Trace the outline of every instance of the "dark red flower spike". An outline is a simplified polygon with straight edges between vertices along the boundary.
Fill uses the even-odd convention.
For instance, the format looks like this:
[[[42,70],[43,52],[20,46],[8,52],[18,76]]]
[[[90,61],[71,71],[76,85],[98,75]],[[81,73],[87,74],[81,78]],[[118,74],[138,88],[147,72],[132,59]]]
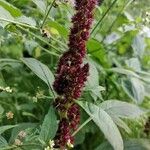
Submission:
[[[59,61],[55,79],[53,87],[56,92],[59,96],[55,101],[54,105],[58,111],[60,115],[60,119],[59,126],[56,137],[55,138],[55,145],[61,149],[65,149],[66,147],[70,147],[72,146],[74,142],[74,137],[73,139],[72,134],[77,128],[80,120],[80,116],[79,107],[75,104],[74,100],[77,100],[81,95],[82,90],[87,79],[87,77],[89,73],[89,65],[87,64],[83,64],[83,60],[86,54],[86,42],[88,39],[90,35],[90,29],[92,24],[93,18],[93,11],[97,3],[97,0],[75,0],[75,8],[76,12],[74,16],[72,18],[72,23],[73,25],[70,31],[68,47],[69,47],[69,50],[62,55]]]

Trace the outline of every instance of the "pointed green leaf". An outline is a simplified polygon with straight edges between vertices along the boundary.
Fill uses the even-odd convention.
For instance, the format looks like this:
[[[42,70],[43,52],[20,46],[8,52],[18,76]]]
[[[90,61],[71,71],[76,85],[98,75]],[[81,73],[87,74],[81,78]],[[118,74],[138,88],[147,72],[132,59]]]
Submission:
[[[17,126],[18,125],[7,125],[5,126],[1,126],[0,129],[0,134],[1,134],[7,130],[13,128]]]
[[[1,6],[7,10],[13,17],[18,17],[22,15],[21,11],[17,8],[12,5],[4,0],[0,0],[0,6]]]
[[[55,135],[58,127],[57,122],[57,120],[54,109],[51,107],[49,110],[48,114],[45,116],[41,129],[40,136],[39,134],[39,139],[45,142],[47,142],[51,139],[54,138]]]
[[[111,118],[104,110],[97,106],[91,103],[85,102],[83,102],[79,101],[78,103],[88,114],[101,130],[104,134],[107,139],[111,144],[115,150],[123,150],[123,143],[121,135],[117,127]]]
[[[125,140],[124,143],[124,150],[150,150],[150,141],[147,139],[128,139],[130,140]],[[114,150],[108,142],[104,142],[99,146],[94,150]]]
[[[5,138],[0,135],[0,148],[7,146],[8,146],[8,144]]]
[[[22,59],[23,63],[25,63],[33,72],[47,84],[50,89],[52,89],[52,88],[51,84],[52,85],[54,81],[54,76],[52,72],[50,71],[48,67],[39,61],[33,58],[22,58],[21,61]]]
[[[37,123],[19,123],[21,124],[17,124],[17,126],[13,128],[12,133],[11,131],[11,136],[9,140],[9,143],[12,144],[16,141],[15,140],[17,137],[20,131],[21,131],[31,128],[35,128],[37,125]]]
[[[1,6],[0,7],[0,18],[4,19],[12,20],[13,22],[14,19],[10,13],[5,9]],[[8,23],[9,22],[1,21],[1,19],[0,20],[0,26],[2,26],[4,28]]]
[[[125,102],[120,101],[116,100],[107,100],[109,101],[104,101],[104,102],[100,104],[100,108],[107,112],[110,116],[116,116],[124,118],[135,118],[140,116],[144,114],[145,112],[140,108],[136,105]]]

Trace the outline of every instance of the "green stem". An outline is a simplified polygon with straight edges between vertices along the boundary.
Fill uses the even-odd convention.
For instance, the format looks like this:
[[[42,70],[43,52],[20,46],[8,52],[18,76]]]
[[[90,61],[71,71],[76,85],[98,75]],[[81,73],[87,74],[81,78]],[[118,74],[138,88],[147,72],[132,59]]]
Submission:
[[[106,32],[105,35],[100,43],[103,43],[106,37],[106,35],[108,35],[111,31],[117,20],[120,15],[122,15],[123,10],[131,3],[135,0],[130,0],[132,1],[128,2],[124,5],[123,6],[121,10],[119,12],[116,18],[112,23],[109,28]],[[97,49],[93,51],[90,53],[91,54],[100,50],[101,49]]]
[[[28,147],[29,146],[37,146],[41,148],[42,148],[42,146],[38,144],[34,143],[32,143],[28,144],[18,145],[19,146],[15,145],[9,146],[5,148],[1,148],[1,150],[11,150],[19,148],[23,148],[24,146]]]
[[[46,21],[51,10],[56,0],[53,0],[53,1],[50,6],[47,13],[44,18],[43,22],[41,26],[41,30],[43,28]]]
[[[89,117],[77,130],[71,135],[74,136],[85,126],[85,125],[89,123],[92,119],[93,118]]]
[[[17,63],[21,63],[21,61],[14,59],[1,58],[0,57],[0,62],[4,62]]]
[[[56,53],[48,50],[43,47],[39,45],[37,46],[42,49],[44,51],[51,55],[53,55],[57,57],[59,57],[59,54]]]
[[[20,26],[29,28],[33,29],[38,30],[38,28],[34,26],[30,26],[30,25],[18,22],[11,20],[3,18],[0,18],[1,21],[3,21],[15,24],[15,25],[19,25]],[[67,45],[58,40],[51,36],[50,38],[54,41],[55,41],[64,47],[67,48]]]
[[[117,1],[118,0],[114,0],[110,6],[106,11],[104,14],[97,23],[91,32],[91,36],[93,34],[96,29],[100,24],[108,13],[115,4]]]
[[[33,36],[42,42],[46,44],[59,52],[61,52],[59,49],[48,42],[44,39],[30,31],[18,25],[17,26],[17,27],[26,32]]]
[[[112,23],[106,33],[108,33],[106,34],[105,35],[102,40],[101,42],[103,42],[105,39],[107,35],[108,34],[110,33],[117,20],[122,14],[122,13],[126,7],[127,5],[128,7],[129,2],[125,3],[124,3],[123,7],[121,9],[118,14],[116,18]],[[132,2],[134,0],[129,1]]]
[[[34,26],[30,26],[30,25],[18,22],[16,22],[16,21],[3,18],[0,18],[1,21],[3,21],[11,23],[22,26],[27,27],[29,28],[38,30],[38,28]]]
[[[55,41],[61,45],[65,48],[68,48],[67,45],[58,40],[51,36],[50,38],[54,41]]]

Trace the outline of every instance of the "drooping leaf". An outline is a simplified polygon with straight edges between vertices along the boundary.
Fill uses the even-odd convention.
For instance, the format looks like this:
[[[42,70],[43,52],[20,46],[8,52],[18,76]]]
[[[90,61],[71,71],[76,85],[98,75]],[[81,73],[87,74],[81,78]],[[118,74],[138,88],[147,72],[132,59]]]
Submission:
[[[108,114],[112,116],[116,116],[124,118],[135,118],[140,116],[145,113],[144,112],[141,108],[140,108],[137,106],[136,105],[125,102],[120,101],[116,100],[107,100],[109,101],[104,101],[104,102],[100,104],[100,108],[107,112]]]
[[[0,59],[0,70],[7,66],[9,66],[13,68],[17,68],[17,67],[21,66],[21,65],[20,61],[13,59],[9,59],[5,58],[7,59],[3,58],[5,59]]]
[[[20,131],[22,131],[29,128],[34,128],[38,125],[35,123],[21,123],[19,124],[15,127],[13,129],[11,133],[11,136],[9,140],[9,144],[10,142],[11,144],[15,142],[14,141],[17,137]]]
[[[105,38],[104,43],[107,44],[111,44],[115,42],[122,37],[118,34],[119,33],[114,32],[112,33]]]
[[[101,66],[108,68],[110,66],[110,62],[107,57],[105,49],[103,46],[98,40],[94,39],[89,39],[87,43],[87,48],[90,55],[98,60]]]
[[[0,26],[4,27],[3,28],[9,23],[5,21],[2,21],[1,18],[4,19],[8,20],[6,19],[13,21],[14,19],[10,13],[5,9],[1,6],[0,5]]]
[[[39,134],[39,139],[45,142],[45,143],[47,142],[55,136],[58,126],[57,124],[57,120],[54,109],[51,107],[48,112],[48,113],[45,117],[42,125],[40,135]]]
[[[132,47],[134,51],[135,55],[142,57],[144,53],[144,51],[146,47],[145,40],[144,42],[144,37],[140,36],[142,35],[137,35],[134,39],[132,45]]]
[[[92,61],[89,61],[90,68],[89,73],[88,79],[87,82],[87,88],[94,89],[96,89],[94,88],[99,86],[99,75],[98,71],[96,67]]]
[[[32,0],[33,2],[34,3],[35,3],[37,7],[41,12],[42,13],[44,14],[46,9],[46,3],[42,0]]]
[[[68,30],[63,26],[57,22],[52,20],[51,19],[48,23],[48,27],[53,28],[58,31],[60,35],[66,39],[68,35]]]
[[[7,146],[8,146],[8,144],[5,138],[0,135],[0,148]]]
[[[7,12],[8,10],[10,14],[14,17],[18,17],[22,15],[21,11],[17,8],[4,0],[0,0],[0,6],[1,6],[7,10]]]
[[[85,90],[90,92],[90,94],[95,101],[98,99],[96,98],[100,98],[100,99],[102,98],[101,94],[102,93],[100,92],[105,90],[105,88],[99,85],[99,74],[97,69],[95,65],[93,60],[89,59],[88,64],[89,62],[90,67],[89,74],[86,84],[86,86]]]
[[[0,119],[1,117],[2,113],[3,115],[4,109],[0,104]]]
[[[54,76],[53,74],[46,65],[43,64],[39,61],[33,58],[23,58],[21,59],[33,72],[47,84],[50,89],[52,89],[52,88],[51,84],[52,85],[54,81]]]
[[[130,79],[130,80],[132,84],[132,89],[134,98],[136,99],[138,104],[141,104],[143,102],[145,95],[145,89],[143,84],[142,81],[141,81],[138,79],[133,77],[131,78]]]
[[[123,129],[128,133],[131,133],[131,131],[127,124],[121,119],[119,117],[115,116],[111,116],[112,120],[114,121],[116,125]]]
[[[145,89],[145,88],[142,81],[137,78],[133,77],[128,77],[128,80],[122,80],[122,86],[127,95],[135,102],[138,104],[141,104],[143,101],[146,94]]]
[[[124,150],[150,150],[150,141],[147,139],[128,139],[130,140],[125,140],[124,143]],[[113,150],[113,148],[111,146],[108,142],[105,142],[103,143],[94,150]]]
[[[18,18],[17,17],[16,21],[27,24],[32,26],[36,26],[36,23],[34,19],[30,17],[22,16]]]
[[[77,102],[88,114],[96,124],[101,130],[104,134],[107,139],[111,144],[115,150],[123,150],[123,143],[121,135],[117,127],[111,118],[104,110],[97,106],[91,103],[79,101],[80,102]]]
[[[7,125],[5,126],[1,126],[0,129],[0,134],[1,134],[7,130],[8,130],[17,126],[18,125]]]
[[[110,71],[122,74],[135,77],[138,78],[140,78],[140,76],[134,72],[133,71],[121,68],[112,68],[108,70]]]
[[[141,65],[139,60],[137,59],[139,58],[129,58],[131,59],[127,60],[126,61],[127,66],[131,68],[132,69],[134,69],[134,71],[141,71]]]

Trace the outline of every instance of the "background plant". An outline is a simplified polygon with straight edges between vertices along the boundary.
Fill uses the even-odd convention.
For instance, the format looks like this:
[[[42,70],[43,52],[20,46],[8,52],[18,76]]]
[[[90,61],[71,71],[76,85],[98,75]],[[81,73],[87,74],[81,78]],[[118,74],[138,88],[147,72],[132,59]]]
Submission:
[[[100,8],[98,5],[95,12],[95,19],[90,38],[87,44],[88,54],[86,60],[90,65],[90,75],[83,93],[78,105],[82,107],[81,116],[82,114],[80,126],[74,134],[76,139],[74,149],[89,150],[103,150],[110,149],[121,150],[123,146],[123,140],[125,149],[136,149],[145,150],[149,149],[149,118],[150,101],[150,83],[150,50],[149,7],[150,3],[138,0],[134,1],[130,0],[105,0]],[[52,105],[54,98],[54,92],[51,85],[54,81],[54,75],[59,57],[63,52],[67,50],[68,35],[71,25],[70,21],[73,14],[74,14],[72,2],[47,0],[23,0],[19,1],[15,0],[0,0],[0,96],[0,121],[1,125],[0,130],[0,149],[33,149],[40,150],[45,148],[50,149],[53,145],[53,139],[56,133],[58,121],[55,111]]]

